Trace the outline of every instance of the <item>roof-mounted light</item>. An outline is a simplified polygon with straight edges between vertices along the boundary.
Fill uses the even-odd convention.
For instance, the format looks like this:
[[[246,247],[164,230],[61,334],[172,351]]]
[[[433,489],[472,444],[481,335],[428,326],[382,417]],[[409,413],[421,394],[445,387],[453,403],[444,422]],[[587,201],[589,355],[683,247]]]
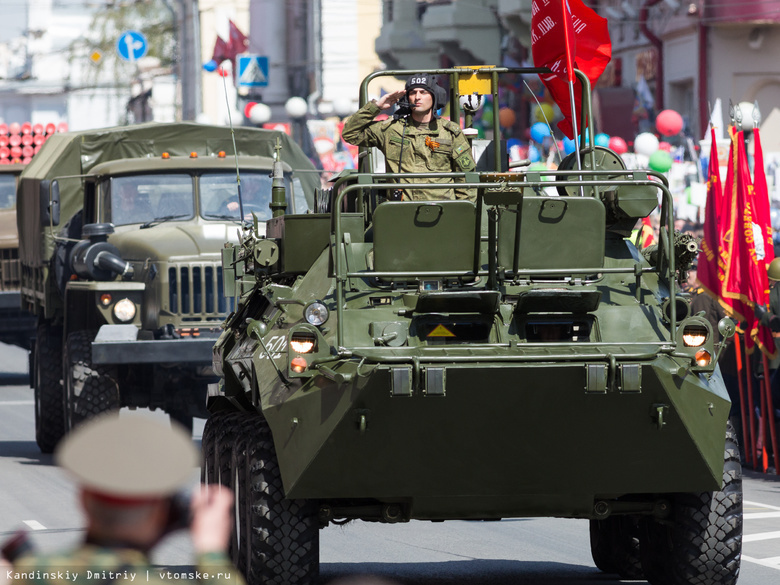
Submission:
[[[194,151],[190,153],[190,158],[198,158],[198,156],[197,152],[194,152]]]
[[[170,159],[170,153],[168,152],[163,152],[161,156],[162,159],[166,160]]]

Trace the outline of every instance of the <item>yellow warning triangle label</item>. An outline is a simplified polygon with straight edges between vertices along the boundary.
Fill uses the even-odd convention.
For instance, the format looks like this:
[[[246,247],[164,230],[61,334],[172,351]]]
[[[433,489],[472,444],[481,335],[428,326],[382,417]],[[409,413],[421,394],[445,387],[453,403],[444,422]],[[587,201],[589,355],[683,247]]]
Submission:
[[[457,337],[443,325],[439,323],[428,335],[428,337]]]

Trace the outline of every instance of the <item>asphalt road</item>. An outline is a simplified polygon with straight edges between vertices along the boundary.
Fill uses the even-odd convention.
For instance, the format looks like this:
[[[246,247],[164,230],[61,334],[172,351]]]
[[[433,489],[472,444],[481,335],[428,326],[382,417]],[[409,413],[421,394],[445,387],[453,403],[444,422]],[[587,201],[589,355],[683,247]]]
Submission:
[[[611,585],[623,582],[599,572],[591,561],[586,520],[525,519],[496,522],[453,522],[437,523],[415,522],[397,525],[386,525],[358,522],[326,528],[321,534],[321,571],[324,584],[343,576],[366,574],[378,575],[404,584],[471,585],[564,585],[589,584]],[[74,487],[66,475],[53,464],[51,456],[41,455],[34,441],[34,419],[32,393],[28,386],[26,352],[0,343],[0,542],[20,528],[29,529],[34,546],[44,551],[57,551],[78,542],[84,535]],[[747,471],[744,479],[745,517],[742,569],[738,585],[780,585],[780,478]],[[154,553],[154,562],[167,567],[179,568],[190,565],[192,548],[185,533],[168,537]],[[196,421],[194,436],[199,443],[204,421]],[[193,473],[193,487],[197,482],[197,475]],[[166,416],[149,412],[149,416]],[[1,585],[6,574],[0,574]]]

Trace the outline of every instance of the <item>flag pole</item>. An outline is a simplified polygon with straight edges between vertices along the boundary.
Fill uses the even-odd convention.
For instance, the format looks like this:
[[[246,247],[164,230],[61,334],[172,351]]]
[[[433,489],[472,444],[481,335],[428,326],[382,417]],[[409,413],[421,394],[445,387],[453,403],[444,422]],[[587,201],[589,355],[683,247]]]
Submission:
[[[570,9],[568,4],[568,0],[562,0],[561,4],[562,9],[566,62],[572,117],[572,122],[575,147],[575,156],[577,164],[577,170],[582,170],[580,155],[579,129],[577,121],[575,95],[574,94],[574,84],[575,80],[570,37],[568,23],[571,20],[570,15]]]

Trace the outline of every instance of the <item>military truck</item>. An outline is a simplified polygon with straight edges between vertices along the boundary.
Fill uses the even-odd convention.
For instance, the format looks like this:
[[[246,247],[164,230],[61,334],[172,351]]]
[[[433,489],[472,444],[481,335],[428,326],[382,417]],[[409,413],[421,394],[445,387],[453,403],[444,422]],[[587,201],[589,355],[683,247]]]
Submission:
[[[22,303],[38,319],[30,382],[35,391],[36,439],[42,452],[51,452],[63,435],[82,420],[104,411],[124,407],[162,408],[174,419],[191,427],[193,417],[204,417],[207,384],[215,379],[211,366],[212,347],[233,304],[222,289],[221,249],[226,241],[234,239],[248,215],[261,231],[272,210],[268,207],[277,140],[284,147],[277,166],[288,197],[281,204],[288,212],[305,213],[311,208],[319,181],[315,168],[296,145],[283,133],[252,128],[236,128],[233,139],[230,128],[189,123],[150,124],[53,135],[21,175],[18,202]]]
[[[20,291],[20,272],[18,254],[19,242],[16,221],[16,191],[18,178],[25,166],[20,163],[0,164],[0,341],[29,349],[35,328],[35,319],[33,315],[21,310]]]
[[[354,520],[381,522],[487,520],[543,516],[588,519],[593,560],[602,571],[659,585],[735,584],[739,572],[742,528],[741,470],[735,433],[728,423],[729,399],[718,369],[715,333],[705,318],[692,313],[679,285],[698,245],[674,234],[672,198],[664,175],[651,171],[626,169],[620,156],[591,142],[552,170],[507,169],[497,141],[482,151],[494,154],[492,170],[450,174],[462,187],[476,189],[476,204],[466,200],[394,201],[387,193],[396,188],[452,188],[450,183],[425,183],[428,174],[381,174],[366,167],[337,179],[312,215],[283,214],[270,220],[266,235],[250,232],[223,250],[224,289],[235,294],[236,306],[214,348],[214,368],[222,380],[209,388],[209,417],[204,432],[204,480],[231,485],[237,496],[232,558],[251,583],[315,583],[318,572],[319,528]],[[496,94],[499,75],[548,72],[540,69],[478,68],[431,71],[449,79],[451,119],[459,120],[459,94]],[[642,254],[628,237],[636,223],[656,210],[660,198],[659,246]],[[378,75],[408,76],[412,71],[375,72],[362,83],[361,102],[366,103],[368,83]],[[725,318],[718,329],[732,335],[734,323]],[[588,98],[579,120],[592,120]],[[588,97],[588,79],[578,73]]]

